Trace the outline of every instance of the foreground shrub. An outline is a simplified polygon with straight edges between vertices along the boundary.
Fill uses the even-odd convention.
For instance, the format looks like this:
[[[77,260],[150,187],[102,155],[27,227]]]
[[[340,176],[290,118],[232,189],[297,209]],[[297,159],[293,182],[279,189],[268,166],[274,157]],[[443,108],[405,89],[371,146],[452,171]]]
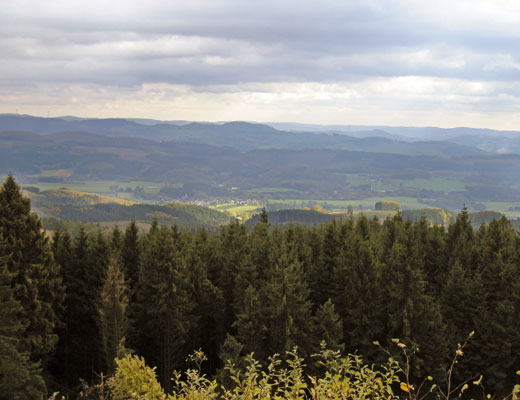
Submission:
[[[395,338],[394,342],[403,356],[400,364],[389,350],[383,349],[378,342],[374,343],[389,355],[387,362],[379,366],[365,364],[361,356],[353,355],[342,356],[339,351],[330,350],[322,343],[320,353],[314,355],[316,375],[310,376],[304,375],[305,365],[296,348],[282,356],[276,354],[268,359],[268,364],[264,367],[255,359],[253,354],[246,356],[241,369],[229,361],[225,368],[226,381],[231,383],[225,387],[201,374],[201,364],[207,358],[199,349],[186,360],[195,363],[196,367],[183,373],[174,371],[172,379],[173,383],[172,393],[166,394],[157,380],[155,369],[147,366],[143,358],[135,355],[128,355],[116,361],[117,368],[114,374],[101,389],[97,392],[103,395],[86,396],[81,398],[124,400],[136,399],[143,400],[343,400],[396,400],[403,397],[409,400],[464,398],[470,395],[471,387],[482,389],[480,398],[489,399],[493,397],[486,393],[482,384],[482,375],[476,381],[471,378],[459,385],[452,386],[451,375],[473,333],[459,346],[446,373],[446,381],[442,388],[433,382],[433,378],[428,377],[417,387],[410,383],[409,376],[412,357],[417,349],[406,345]],[[506,399],[519,400],[520,388],[518,384]]]
[[[114,400],[144,399],[149,400],[162,400],[166,399],[166,395],[157,380],[154,369],[146,366],[144,359],[138,356],[132,355],[129,355],[116,361],[116,370],[114,374],[108,381],[110,392]]]
[[[398,362],[391,361],[377,369],[363,363],[361,356],[353,355],[342,357],[339,351],[328,350],[323,344],[320,354],[316,355],[317,365],[323,372],[322,376],[305,378],[303,372],[304,366],[302,358],[298,356],[296,349],[286,354],[285,361],[278,355],[271,356],[265,369],[252,355],[246,357],[244,370],[239,370],[230,362],[226,367],[232,386],[228,388],[224,388],[200,373],[200,362],[197,369],[189,369],[183,374],[175,371],[173,375],[174,389],[172,394],[166,395],[157,380],[154,369],[147,366],[141,357],[129,355],[117,361],[117,368],[114,375],[108,381],[111,397],[115,400],[139,399],[154,400],[197,400],[207,399],[244,400],[291,399],[295,400],[316,399],[330,400],[335,399],[398,399],[391,388],[398,381]],[[195,360],[199,362],[203,354],[195,353]]]

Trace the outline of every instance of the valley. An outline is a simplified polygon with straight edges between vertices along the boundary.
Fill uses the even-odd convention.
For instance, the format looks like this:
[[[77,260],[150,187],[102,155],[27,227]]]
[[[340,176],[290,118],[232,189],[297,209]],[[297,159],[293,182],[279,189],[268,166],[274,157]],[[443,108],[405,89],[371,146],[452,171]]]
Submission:
[[[352,127],[347,132],[336,125],[331,131],[304,131],[317,128],[298,124],[299,131],[279,130],[267,125],[239,122],[216,124],[185,123],[181,125],[150,120],[145,124],[123,119],[94,120],[47,118],[0,114],[0,174],[12,173],[28,191],[45,191],[63,188],[110,197],[118,200],[157,206],[171,202],[180,202],[209,207],[246,220],[264,207],[270,211],[307,208],[317,204],[329,212],[342,213],[350,207],[357,211],[373,211],[375,202],[382,199],[397,201],[403,210],[437,208],[458,211],[465,205],[470,211],[497,211],[511,218],[520,217],[520,157],[512,144],[509,153],[504,155],[504,141],[514,142],[518,137],[512,132],[461,129],[456,130],[395,128],[391,127]]]

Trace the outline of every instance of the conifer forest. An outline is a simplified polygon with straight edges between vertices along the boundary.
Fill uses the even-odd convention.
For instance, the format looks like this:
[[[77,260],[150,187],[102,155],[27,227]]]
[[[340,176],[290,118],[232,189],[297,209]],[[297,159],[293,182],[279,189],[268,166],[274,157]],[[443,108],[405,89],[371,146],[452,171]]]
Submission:
[[[433,225],[425,219],[412,223],[399,214],[383,221],[364,217],[339,219],[315,226],[270,226],[266,211],[252,229],[236,221],[218,228],[191,230],[154,223],[146,233],[131,222],[123,231],[116,226],[109,235],[80,229],[77,235],[60,229],[46,233],[14,179],[10,175],[0,190],[0,399],[357,399],[518,398],[520,378],[520,236],[505,217],[473,229],[465,209],[449,227]]]

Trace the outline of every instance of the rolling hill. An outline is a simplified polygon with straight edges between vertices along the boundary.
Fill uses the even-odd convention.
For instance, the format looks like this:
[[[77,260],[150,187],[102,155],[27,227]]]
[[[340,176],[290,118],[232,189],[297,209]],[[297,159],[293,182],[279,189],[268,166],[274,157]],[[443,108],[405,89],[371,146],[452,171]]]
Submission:
[[[24,195],[30,198],[33,210],[43,217],[48,218],[53,218],[71,221],[96,222],[121,222],[133,220],[150,223],[155,217],[161,223],[170,224],[174,223],[182,227],[192,228],[203,227],[217,227],[227,223],[233,218],[225,213],[202,206],[174,202],[161,205],[139,204],[125,200],[67,189],[59,189],[57,190],[49,190],[36,193],[31,190],[24,190]]]
[[[446,197],[443,188],[424,191],[420,187],[408,188],[405,183],[417,179],[426,181],[443,177],[464,182],[460,189],[449,192],[451,201],[460,208],[462,204],[474,201],[517,201],[520,197],[520,155],[480,155],[446,157],[321,149],[260,149],[244,150],[183,142],[157,142],[140,138],[124,138],[77,132],[66,132],[44,135],[25,132],[0,132],[0,173],[12,172],[22,177],[25,185],[45,178],[41,176],[47,170],[69,170],[69,176],[52,178],[64,183],[85,180],[143,180],[172,185],[197,184],[208,194],[213,193],[228,197],[246,196],[258,187],[283,188],[286,198],[360,198],[374,196],[373,183],[383,183],[388,180],[402,181],[401,186],[394,187],[394,194],[433,199]],[[364,183],[355,183],[350,177],[363,173],[366,177]],[[429,202],[440,207],[445,205]]]
[[[154,125],[149,120],[146,124],[135,122],[139,120],[115,119],[74,119],[46,118],[12,115],[0,115],[0,131],[18,131],[31,132],[44,135],[53,134],[66,134],[82,132],[118,138],[138,138],[161,142],[186,142],[233,148],[241,150],[262,149],[326,149],[374,152],[413,155],[425,155],[440,156],[485,154],[484,150],[461,143],[452,143],[444,141],[432,141],[420,140],[413,142],[398,140],[399,135],[390,135],[381,130],[353,132],[351,137],[343,132],[314,133],[310,132],[290,132],[275,129],[268,125],[235,121],[221,124],[203,123],[187,123],[182,125],[158,122]]]

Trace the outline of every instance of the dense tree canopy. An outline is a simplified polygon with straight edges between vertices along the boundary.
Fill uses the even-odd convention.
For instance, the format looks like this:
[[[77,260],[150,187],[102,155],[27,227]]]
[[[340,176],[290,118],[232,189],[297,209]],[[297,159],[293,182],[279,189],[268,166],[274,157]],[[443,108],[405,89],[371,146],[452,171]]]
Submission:
[[[72,395],[80,390],[81,378],[91,383],[114,369],[113,357],[135,352],[156,368],[158,379],[163,388],[153,385],[159,393],[172,391],[172,370],[186,370],[190,365],[187,356],[200,348],[208,359],[202,368],[209,376],[218,376],[225,384],[230,382],[229,370],[223,368],[228,359],[244,367],[251,351],[264,367],[273,353],[279,353],[281,365],[291,365],[290,350],[296,345],[305,360],[303,370],[311,374],[311,355],[319,351],[322,339],[333,349],[362,354],[366,363],[384,363],[388,357],[373,342],[400,353],[395,338],[407,349],[417,349],[410,374],[411,384],[417,385],[430,375],[442,382],[443,373],[459,344],[472,331],[476,331],[457,364],[452,383],[457,384],[482,373],[486,391],[505,397],[519,378],[515,371],[520,370],[520,238],[507,219],[496,220],[474,231],[465,209],[447,229],[428,224],[425,219],[412,223],[398,215],[385,221],[362,219],[339,220],[311,227],[289,226],[284,229],[270,227],[267,213],[249,233],[241,223],[234,222],[216,231],[185,231],[154,223],[148,232],[140,232],[134,223],[107,236],[82,230],[73,238],[67,231],[54,231],[52,243],[48,243],[37,216],[31,213],[29,202],[22,197],[14,180],[10,176],[0,191],[0,388],[16,393],[11,398],[36,398],[48,388]],[[148,374],[140,358],[126,361]],[[122,378],[120,369],[111,384]]]

